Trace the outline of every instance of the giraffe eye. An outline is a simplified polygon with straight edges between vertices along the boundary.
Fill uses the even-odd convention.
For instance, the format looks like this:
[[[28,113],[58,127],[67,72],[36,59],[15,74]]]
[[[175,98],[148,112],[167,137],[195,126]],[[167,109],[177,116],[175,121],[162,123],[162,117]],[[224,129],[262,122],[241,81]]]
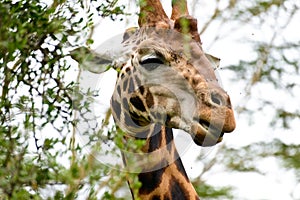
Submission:
[[[150,71],[155,69],[161,65],[165,63],[159,58],[155,57],[150,57],[148,58],[147,58],[143,60],[140,62],[141,66]]]

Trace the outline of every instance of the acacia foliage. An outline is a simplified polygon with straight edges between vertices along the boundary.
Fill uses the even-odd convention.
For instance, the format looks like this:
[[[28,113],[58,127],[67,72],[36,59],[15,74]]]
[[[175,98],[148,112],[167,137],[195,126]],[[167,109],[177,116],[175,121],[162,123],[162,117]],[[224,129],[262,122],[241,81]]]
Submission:
[[[92,42],[89,37],[93,23],[93,18],[92,7],[84,7],[86,2],[67,0],[58,1],[22,0],[13,1],[9,0],[0,0],[0,80],[1,86],[0,93],[1,97],[0,106],[0,199],[73,199],[77,196],[80,189],[84,186],[83,179],[87,176],[84,172],[94,171],[90,175],[90,179],[84,182],[93,186],[93,181],[103,176],[108,169],[104,167],[98,167],[99,163],[94,163],[90,156],[77,157],[77,152],[82,150],[75,143],[72,133],[77,122],[74,117],[74,92],[76,88],[76,77],[80,70],[76,66],[71,64],[68,50],[83,44],[87,45]],[[95,5],[93,9],[100,15],[116,16],[122,13],[122,8],[114,5],[116,1],[108,1]],[[87,196],[94,200],[99,191],[91,189]]]

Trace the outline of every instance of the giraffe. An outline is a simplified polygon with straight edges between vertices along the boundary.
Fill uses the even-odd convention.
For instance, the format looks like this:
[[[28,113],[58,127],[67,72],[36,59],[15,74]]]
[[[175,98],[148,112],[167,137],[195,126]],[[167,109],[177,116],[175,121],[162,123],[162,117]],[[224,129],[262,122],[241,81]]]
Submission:
[[[137,176],[142,185],[138,192],[138,197],[143,200],[176,199],[199,199],[199,198],[187,175],[174,143],[172,128],[180,129],[190,134],[196,144],[202,146],[211,146],[222,141],[224,133],[232,132],[235,128],[235,120],[229,96],[220,86],[214,72],[214,64],[218,64],[219,60],[203,52],[197,28],[197,20],[189,15],[186,0],[172,0],[172,14],[169,20],[159,0],[147,0],[140,3],[139,29],[128,29],[123,35],[122,50],[118,49],[119,53],[96,54],[94,63],[98,66],[109,64],[119,71],[114,91],[111,100],[111,106],[112,114],[117,126],[126,133],[125,141],[130,138],[145,140],[145,144],[142,148],[143,154],[138,154],[123,152],[123,158],[125,165],[132,154],[141,162],[137,165],[142,169]],[[91,67],[90,71],[97,73],[101,71]],[[131,189],[132,183],[128,182]]]

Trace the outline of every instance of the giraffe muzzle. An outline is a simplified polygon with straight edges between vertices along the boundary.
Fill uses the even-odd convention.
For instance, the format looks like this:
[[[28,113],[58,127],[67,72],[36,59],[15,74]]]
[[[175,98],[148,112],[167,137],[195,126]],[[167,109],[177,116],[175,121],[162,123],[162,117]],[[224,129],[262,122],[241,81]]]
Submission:
[[[235,121],[229,95],[225,91],[216,85],[214,88],[210,87],[210,89],[200,95],[199,102],[198,112],[194,118],[191,127],[191,134],[196,144],[202,146],[212,146],[222,141],[225,133],[232,132],[235,128]]]

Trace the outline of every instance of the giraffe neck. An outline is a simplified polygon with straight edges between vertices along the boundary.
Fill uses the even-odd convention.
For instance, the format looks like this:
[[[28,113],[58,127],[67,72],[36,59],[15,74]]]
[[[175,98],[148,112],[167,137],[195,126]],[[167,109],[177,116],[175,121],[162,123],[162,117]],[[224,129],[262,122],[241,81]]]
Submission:
[[[160,200],[172,200],[176,199],[185,200],[194,200],[199,198],[194,188],[188,178],[181,160],[177,151],[173,140],[173,136],[172,129],[157,124],[153,124],[152,131],[156,130],[155,135],[150,134],[143,149],[142,149],[144,153],[154,153],[152,157],[157,161],[153,165],[153,160],[151,160],[151,167],[144,168],[142,171],[146,171],[138,174],[139,181],[143,184],[139,190],[139,195],[140,199],[145,200],[151,199]]]

